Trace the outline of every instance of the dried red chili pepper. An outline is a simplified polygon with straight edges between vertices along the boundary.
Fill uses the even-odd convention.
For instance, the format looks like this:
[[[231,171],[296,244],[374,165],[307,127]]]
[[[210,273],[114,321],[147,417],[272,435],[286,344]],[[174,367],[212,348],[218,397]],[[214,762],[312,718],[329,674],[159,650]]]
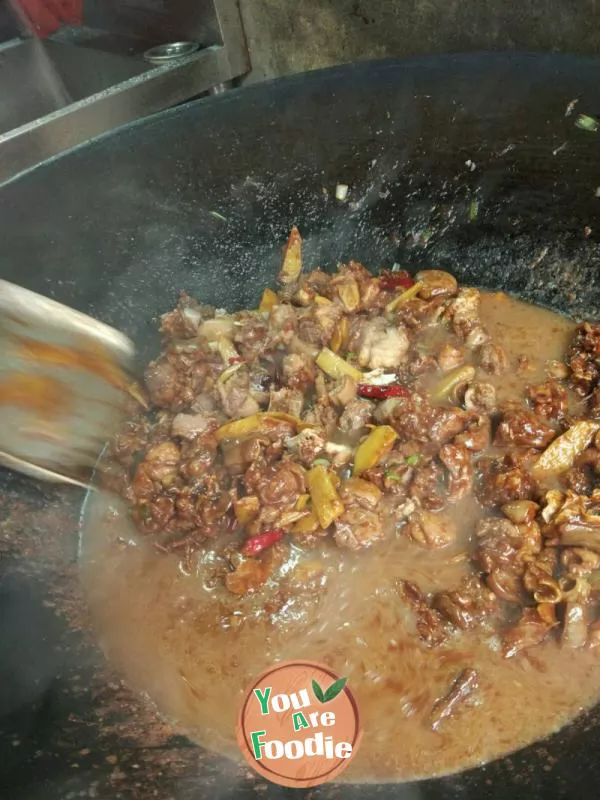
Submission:
[[[410,391],[405,387],[399,384],[392,384],[385,386],[381,386],[369,384],[358,384],[357,389],[357,394],[362,397],[371,399],[382,400],[394,397],[410,397]]]
[[[229,365],[233,365],[236,364],[241,363],[245,360],[240,356],[231,356],[233,357],[229,357],[228,362]]]
[[[282,529],[274,529],[272,530],[263,532],[248,539],[244,544],[241,551],[243,555],[250,556],[258,555],[261,552],[274,544],[285,536],[285,531]]]
[[[379,278],[379,285],[382,290],[390,290],[407,289],[414,285],[415,282],[411,275],[405,270],[403,270],[396,272],[384,272]]]

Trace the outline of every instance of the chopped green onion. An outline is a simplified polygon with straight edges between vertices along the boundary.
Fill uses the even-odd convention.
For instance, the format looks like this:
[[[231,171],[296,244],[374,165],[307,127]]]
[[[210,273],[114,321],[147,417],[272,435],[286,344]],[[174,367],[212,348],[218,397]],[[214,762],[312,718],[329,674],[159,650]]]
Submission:
[[[470,201],[469,210],[469,222],[473,222],[477,219],[479,211],[479,205],[478,200],[474,199]]]
[[[226,217],[214,210],[212,210],[208,212],[210,215],[219,220],[225,222],[227,221]]]
[[[331,466],[330,465],[330,461],[328,459],[324,458],[318,458],[314,460],[313,465],[318,466],[316,465],[321,465],[327,467]]]
[[[414,466],[417,465],[420,459],[420,454],[413,454],[405,458],[406,463],[410,466]]]
[[[589,132],[597,132],[600,128],[600,124],[596,118],[588,115],[583,114],[579,114],[575,121],[576,127]]]
[[[393,481],[397,481],[401,480],[401,476],[396,473],[389,470],[387,471],[386,471],[384,475],[386,479]]]

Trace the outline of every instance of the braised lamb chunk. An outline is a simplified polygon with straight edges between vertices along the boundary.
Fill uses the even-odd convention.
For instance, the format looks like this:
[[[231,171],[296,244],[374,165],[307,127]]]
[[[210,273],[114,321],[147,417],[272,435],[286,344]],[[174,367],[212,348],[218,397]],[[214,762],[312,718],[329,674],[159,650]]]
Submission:
[[[171,435],[175,437],[180,437],[186,439],[192,439],[201,434],[211,429],[218,427],[218,419],[216,415],[210,416],[202,413],[192,414],[179,413],[173,418],[171,430]]]
[[[356,398],[349,401],[345,407],[338,423],[340,430],[346,433],[350,433],[359,431],[371,420],[374,408],[374,404],[368,400],[360,398]]]
[[[560,557],[561,563],[568,575],[575,576],[584,576],[589,575],[600,569],[600,553],[581,547],[569,547],[562,550]]]
[[[390,327],[382,317],[378,317],[369,321],[363,326],[357,349],[357,358],[360,366],[372,369],[381,368],[393,368],[399,366],[406,358],[409,348],[409,340],[404,328],[400,326]]]
[[[445,271],[433,269],[419,271],[415,276],[415,280],[423,285],[419,293],[419,296],[427,300],[437,296],[451,297],[456,296],[459,290],[458,283],[455,277],[449,273]]]
[[[542,606],[524,608],[518,622],[506,630],[503,635],[502,651],[504,658],[511,658],[525,649],[533,647],[543,642],[557,622],[554,613],[554,607],[549,604],[542,604]]]
[[[201,322],[206,319],[214,318],[215,314],[214,307],[202,305],[183,291],[174,310],[161,316],[160,331],[167,337],[173,339],[188,339],[196,336]]]
[[[271,332],[268,323],[260,312],[243,312],[237,321],[234,331],[233,340],[241,356],[246,360],[251,361],[267,353],[273,348],[274,344],[271,337]]]
[[[474,453],[482,451],[489,447],[491,438],[491,423],[489,417],[482,414],[474,414],[471,418],[463,432],[454,437],[453,442],[454,445],[461,446]]]
[[[152,403],[159,407],[167,408],[174,404],[176,399],[177,385],[178,378],[176,369],[171,365],[167,359],[163,358],[151,363],[145,371],[145,385]]]
[[[223,410],[227,416],[233,418],[249,416],[258,412],[261,408],[252,395],[250,389],[250,376],[247,370],[243,368],[234,373],[227,381],[218,383],[217,386],[218,393]]]
[[[443,484],[443,469],[434,461],[430,461],[423,464],[418,464],[414,470],[409,488],[409,496],[419,501],[422,508],[432,511],[440,511],[446,504],[446,493]]]
[[[467,410],[481,414],[493,414],[496,410],[497,404],[496,389],[492,384],[479,382],[472,382],[466,389],[464,396],[464,405]]]
[[[435,513],[421,509],[415,511],[408,520],[404,532],[418,544],[431,549],[443,548],[455,543],[457,535],[457,528],[452,519],[440,513]]]
[[[476,669],[468,668],[461,672],[451,686],[447,694],[436,702],[431,713],[431,726],[433,730],[438,730],[443,721],[453,715],[461,704],[468,700],[477,690],[479,687],[478,675]]]
[[[486,575],[486,584],[499,598],[508,602],[517,603],[523,600],[522,576],[525,568],[519,557],[523,543],[523,539],[518,527],[508,520],[500,518],[485,518],[478,523],[476,531],[477,539],[477,548],[475,554],[475,560],[480,564],[481,568]]]
[[[282,364],[283,376],[286,385],[292,388],[304,391],[314,383],[314,365],[306,354],[290,353],[284,356]]]
[[[542,384],[534,386],[528,388],[527,394],[533,410],[536,415],[544,418],[558,420],[564,417],[568,411],[568,400],[567,393],[564,387],[556,381],[548,381]]]
[[[448,624],[440,612],[432,608],[423,592],[412,582],[401,580],[397,584],[398,593],[403,601],[413,612],[416,618],[416,627],[419,638],[427,647],[437,647],[445,643],[448,638]]]
[[[582,396],[588,395],[596,388],[600,375],[600,325],[586,322],[578,326],[570,349],[569,358],[569,364],[571,371],[571,382],[575,390]]]
[[[512,501],[523,500],[530,500],[536,497],[537,491],[537,485],[530,471],[531,467],[526,463],[522,463],[520,458],[515,458],[515,453],[509,453],[502,457],[481,459],[478,464],[479,476],[477,487],[477,496],[482,505],[489,507],[501,506]]]
[[[334,538],[338,546],[354,550],[371,546],[384,538],[385,534],[381,518],[377,513],[363,508],[357,507],[346,510],[334,523],[335,527]]]
[[[455,626],[464,630],[471,629],[483,623],[495,614],[498,609],[498,603],[495,594],[483,585],[479,578],[475,577],[466,578],[456,590],[439,592],[433,599],[432,607],[438,611]]]
[[[449,474],[448,481],[448,501],[453,503],[458,501],[464,497],[471,491],[473,482],[473,467],[471,461],[471,455],[469,451],[464,445],[458,444],[446,444],[440,449],[439,458],[447,469]]]
[[[304,394],[298,389],[281,388],[283,389],[271,389],[268,410],[273,411],[284,412],[296,417],[300,417],[302,413],[304,402]]]
[[[459,289],[457,297],[452,300],[446,312],[446,316],[451,320],[454,332],[463,340],[469,349],[477,348],[489,341],[489,337],[480,319],[480,291],[474,288],[468,287]]]
[[[532,412],[522,407],[515,406],[504,409],[493,443],[499,446],[513,446],[544,449],[555,437],[556,433],[554,428],[543,421]]]
[[[507,356],[504,349],[501,345],[491,342],[482,345],[479,351],[479,362],[483,370],[489,374],[494,375],[503,375],[507,370],[509,365]]]
[[[424,395],[414,392],[410,398],[402,398],[390,414],[390,422],[403,440],[430,441],[438,444],[442,444],[450,440],[464,429],[469,420],[469,414],[460,408],[448,406],[432,406]]]
[[[443,371],[449,371],[465,363],[466,355],[464,348],[460,346],[449,343],[445,343],[441,348],[437,356],[437,361],[439,368]]]

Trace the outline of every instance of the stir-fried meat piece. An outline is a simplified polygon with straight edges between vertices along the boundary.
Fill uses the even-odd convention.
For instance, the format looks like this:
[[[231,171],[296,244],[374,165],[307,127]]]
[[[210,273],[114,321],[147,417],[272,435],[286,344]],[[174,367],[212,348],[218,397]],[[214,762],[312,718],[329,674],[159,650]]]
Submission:
[[[177,437],[188,439],[192,439],[201,434],[218,427],[219,422],[217,416],[204,413],[191,414],[179,413],[173,418],[171,430],[171,435]]]
[[[153,445],[147,450],[143,460],[138,464],[133,483],[135,495],[139,498],[147,497],[155,492],[168,487],[174,483],[178,475],[178,464],[180,457],[180,450],[174,442],[165,441],[158,444]]]
[[[589,397],[587,401],[587,416],[591,419],[598,421],[600,420],[600,387],[597,387],[592,393]]]
[[[467,410],[481,414],[490,414],[494,412],[497,406],[496,389],[492,384],[479,382],[473,382],[467,387],[464,397],[464,405]]]
[[[536,496],[537,486],[526,464],[519,464],[512,452],[501,458],[491,459],[483,459],[479,462],[478,466],[481,471],[477,491],[478,500],[485,506],[503,505],[512,501],[532,499]]]
[[[443,485],[443,470],[437,463],[431,461],[427,463],[419,466],[415,469],[413,478],[409,488],[409,493],[411,497],[417,499],[423,508],[433,511],[439,511],[446,505],[445,492]]]
[[[540,591],[545,598],[556,586],[555,575],[558,563],[558,553],[555,547],[545,547],[534,557],[536,558],[527,562],[523,575],[523,584],[526,590],[533,596]]]
[[[336,412],[332,406],[317,405],[304,413],[303,420],[307,423],[315,426],[323,431],[326,438],[331,438],[335,431],[337,426],[338,420]]]
[[[371,419],[374,407],[374,404],[368,400],[360,398],[351,399],[345,407],[338,424],[340,429],[346,433],[356,432],[363,428]]]
[[[523,650],[540,644],[546,637],[555,624],[548,615],[540,615],[540,607],[523,609],[521,617],[517,623],[504,632],[503,636],[502,653],[506,659],[514,656]]]
[[[248,371],[243,368],[240,369],[227,380],[217,384],[218,392],[223,410],[229,417],[234,418],[249,416],[258,412],[260,407],[250,392],[250,377]]]
[[[458,407],[432,406],[424,396],[416,392],[407,398],[400,398],[400,402],[396,405],[390,415],[390,422],[397,432],[402,440],[429,441],[439,444],[445,443],[464,430],[470,416]]]
[[[439,458],[448,470],[449,474],[448,487],[449,491],[448,498],[448,502],[456,502],[463,498],[471,491],[473,480],[473,467],[471,461],[471,455],[464,445],[454,444],[446,444],[440,449]]]
[[[283,374],[284,379],[287,386],[304,391],[314,383],[314,366],[307,355],[303,355],[295,353],[291,353],[284,356],[282,364]]]
[[[441,320],[445,313],[449,302],[447,298],[443,296],[440,296],[427,300],[417,297],[401,304],[395,310],[394,315],[396,323],[401,323],[407,330],[416,331],[436,324]]]
[[[576,391],[583,396],[590,394],[597,386],[600,375],[600,325],[586,322],[578,326],[570,351],[569,365],[571,370],[571,381]]]
[[[462,365],[466,359],[465,351],[463,347],[449,343],[445,343],[440,350],[437,356],[437,364],[442,371],[448,371]]]
[[[543,449],[556,437],[556,430],[540,419],[532,412],[522,407],[516,406],[506,409],[503,413],[502,418],[495,435],[494,443],[499,446],[505,446],[512,445]]]
[[[498,607],[496,595],[484,586],[476,576],[464,580],[456,590],[441,592],[435,595],[432,606],[454,625],[462,629],[467,630],[479,625],[491,616],[496,613]]]
[[[535,414],[548,419],[562,419],[568,411],[568,400],[567,393],[564,387],[555,381],[546,381],[548,382],[527,388],[527,394]]]
[[[456,278],[449,273],[441,270],[429,269],[431,270],[422,270],[415,275],[415,280],[420,283],[424,283],[419,295],[425,299],[441,296],[451,297],[456,295],[458,291],[458,284]]]
[[[355,398],[357,389],[357,384],[355,380],[346,374],[339,379],[329,393],[330,400],[334,404],[342,407],[347,405],[352,400]]]
[[[283,552],[280,546],[276,545],[268,549],[260,558],[238,558],[233,571],[226,575],[225,584],[228,590],[233,594],[241,596],[258,592],[270,577],[281,562],[283,556]]]
[[[148,392],[151,402],[158,407],[168,408],[175,402],[177,387],[177,370],[165,359],[160,359],[151,363],[146,370],[144,378],[146,388]]]
[[[416,628],[420,639],[429,647],[436,647],[444,643],[448,637],[447,624],[443,616],[429,605],[426,597],[416,585],[408,581],[399,581],[397,585],[398,591],[402,599],[416,615]]]
[[[495,518],[485,518],[478,523],[476,531],[478,542],[475,558],[487,576],[486,581],[487,585],[500,599],[510,602],[518,602],[522,600],[522,583],[521,579],[524,569],[524,565],[519,559],[519,553],[523,544],[523,540],[518,528],[507,519]]]
[[[145,448],[149,433],[147,424],[144,420],[139,422],[127,422],[111,443],[110,446],[110,452],[118,461],[124,464],[130,464],[135,454]]]
[[[287,304],[281,303],[274,306],[269,313],[269,325],[271,333],[277,342],[285,345],[289,345],[297,325],[297,317],[295,309]]]
[[[306,467],[310,467],[318,456],[323,452],[325,445],[325,440],[319,433],[311,429],[303,429],[297,436],[286,439],[285,444],[286,448],[297,455],[298,460]]]
[[[248,494],[258,494],[262,504],[290,507],[296,503],[300,494],[306,493],[306,481],[304,469],[299,465],[291,461],[281,462],[268,466],[256,460],[249,468],[243,476]]]
[[[346,508],[357,506],[371,510],[377,507],[382,496],[382,491],[373,483],[367,480],[360,478],[349,478],[343,482],[339,492],[343,503]]]
[[[359,366],[371,368],[369,369],[384,368],[393,368],[399,366],[406,358],[409,347],[409,339],[403,327],[388,327],[384,318],[378,317],[367,322],[363,327],[357,353]]]
[[[508,359],[504,350],[501,345],[493,343],[487,343],[482,345],[479,351],[479,362],[483,370],[488,373],[494,375],[502,375],[508,368]]]
[[[332,303],[316,306],[302,312],[298,316],[297,334],[300,340],[319,346],[329,343],[334,332],[336,326],[339,322],[343,313],[340,307]]]
[[[383,539],[385,535],[380,517],[377,513],[361,508],[348,508],[334,523],[335,528],[334,537],[338,546],[354,550],[368,547]]]
[[[273,411],[284,412],[296,417],[300,417],[302,413],[304,401],[304,395],[299,389],[293,389],[284,388],[277,390],[271,389],[268,411]]]
[[[590,472],[583,467],[575,466],[561,477],[563,485],[568,489],[580,495],[589,495],[593,492],[594,484]]]
[[[560,561],[567,574],[573,576],[585,576],[600,569],[600,553],[595,552],[585,548],[579,547],[569,547],[562,550],[560,557]]]
[[[451,320],[454,331],[465,343],[471,349],[481,346],[490,339],[482,324],[480,318],[480,292],[476,289],[468,287],[459,290],[457,297],[452,300],[446,312],[446,316]]]
[[[166,336],[173,339],[185,339],[192,338],[197,335],[199,326],[202,320],[213,318],[215,313],[214,308],[200,304],[184,292],[182,292],[176,308],[172,311],[161,316],[160,330]]]
[[[453,683],[448,693],[437,701],[432,709],[431,718],[431,726],[433,730],[438,730],[442,722],[446,719],[452,716],[459,705],[472,696],[479,686],[477,672],[473,669],[469,668],[462,671]]]
[[[447,547],[455,542],[457,535],[457,528],[452,519],[441,514],[423,510],[417,510],[412,514],[403,530],[416,542],[430,549]]]
[[[491,437],[491,424],[489,419],[486,415],[477,414],[468,422],[465,431],[456,436],[453,441],[455,445],[463,446],[468,450],[472,452],[479,452],[484,450],[489,446]]]
[[[273,349],[273,343],[270,336],[270,331],[268,323],[260,312],[248,312],[241,313],[234,331],[233,340],[242,357],[246,360],[251,361]]]

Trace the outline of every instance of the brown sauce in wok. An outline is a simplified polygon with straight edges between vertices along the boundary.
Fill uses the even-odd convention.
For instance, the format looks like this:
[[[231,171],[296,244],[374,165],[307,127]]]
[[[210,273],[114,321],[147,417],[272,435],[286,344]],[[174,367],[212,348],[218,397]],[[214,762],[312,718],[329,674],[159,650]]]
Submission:
[[[414,622],[395,590],[398,579],[415,581],[425,592],[454,587],[467,572],[466,553],[476,517],[483,513],[470,496],[452,509],[462,538],[450,550],[426,551],[403,537],[392,536],[359,554],[322,545],[305,552],[293,548],[280,570],[296,569],[298,589],[274,615],[275,625],[265,621],[258,595],[235,598],[210,580],[210,552],[196,554],[194,571],[187,575],[175,553],[157,559],[155,550],[135,529],[114,501],[99,493],[90,499],[83,539],[82,571],[96,628],[106,656],[136,689],[147,694],[160,711],[207,748],[238,758],[234,729],[242,692],[251,679],[278,660],[305,658],[327,663],[338,673],[346,675],[358,701],[365,731],[361,748],[344,778],[351,781],[394,781],[453,772],[494,759],[560,729],[600,697],[600,652],[596,649],[568,650],[552,638],[516,658],[504,659],[493,635],[482,635],[481,630],[458,632],[445,647],[426,649],[414,635]],[[522,355],[529,360],[500,377],[485,377],[496,385],[502,400],[521,399],[525,386],[545,380],[546,361],[563,358],[574,328],[572,323],[548,311],[515,301],[502,294],[483,294],[481,316],[494,340],[503,345],[513,366]],[[456,676],[466,667],[478,670],[479,690],[434,732],[430,719],[432,706],[445,695]]]

